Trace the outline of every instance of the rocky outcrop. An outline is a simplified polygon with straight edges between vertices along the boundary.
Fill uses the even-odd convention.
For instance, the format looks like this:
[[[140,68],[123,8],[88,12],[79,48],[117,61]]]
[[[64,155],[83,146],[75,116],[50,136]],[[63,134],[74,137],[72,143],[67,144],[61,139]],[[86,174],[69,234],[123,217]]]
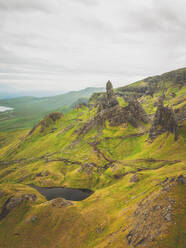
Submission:
[[[53,207],[61,208],[69,206],[72,206],[74,204],[72,202],[63,198],[58,198],[54,199],[50,201]]]
[[[176,118],[178,122],[186,120],[186,105],[185,103],[182,107],[175,109],[175,112]]]
[[[38,173],[34,176],[37,177],[46,177],[50,175],[51,174],[47,171],[43,171],[43,172]]]
[[[84,163],[78,171],[78,172],[82,173],[80,172],[85,172],[85,173],[90,176],[94,173],[92,172],[97,169],[97,168],[96,164],[92,163],[85,163],[85,165]]]
[[[79,132],[80,135],[83,134],[87,133],[90,129],[94,127],[102,126],[104,125],[106,120],[108,120],[111,126],[116,126],[120,125],[124,123],[129,123],[135,127],[138,127],[141,123],[142,122],[146,123],[150,120],[149,119],[141,104],[138,102],[136,98],[132,97],[131,96],[128,100],[128,106],[124,107],[121,107],[118,102],[111,83],[112,82],[108,81],[106,87],[106,94],[104,94],[102,98],[99,99],[98,106],[98,110],[96,116],[82,127]]]
[[[114,93],[113,87],[111,82],[109,80],[106,85],[106,87],[107,101],[108,107],[113,107],[119,104],[118,103],[118,102]]]
[[[183,176],[185,175],[181,175],[177,177],[177,181],[178,183],[186,185],[186,177]]]
[[[123,112],[126,117],[127,121],[133,125],[135,127],[137,127],[140,122],[148,123],[149,122],[149,118],[142,106],[138,101],[136,98],[133,98],[129,100],[129,103],[127,107],[123,108]]]
[[[4,203],[0,216],[0,220],[1,220],[9,214],[12,210],[18,206],[24,201],[27,202],[25,201],[35,202],[37,200],[37,196],[34,194],[23,194],[20,196],[15,196],[11,197]]]
[[[174,112],[172,108],[166,107],[163,105],[163,101],[160,99],[152,124],[152,126],[150,130],[149,137],[152,140],[156,138],[159,135],[167,131],[174,134],[175,136],[175,140],[177,140],[178,136],[178,127],[176,117]]]
[[[130,179],[130,182],[134,182],[135,183],[139,181],[140,179],[139,180],[139,175],[135,173]]]
[[[43,133],[44,132],[46,128],[55,123],[55,122],[63,117],[63,114],[59,112],[54,112],[52,113],[48,114],[50,115],[46,115],[44,119],[40,121],[37,125],[36,124],[28,134],[27,136],[30,136],[39,126],[40,128],[40,133]]]
[[[102,98],[99,101],[98,108],[98,112],[100,112],[105,109],[111,108],[119,105],[119,104],[115,95],[112,84],[109,80],[106,85],[106,94],[104,94]]]
[[[185,178],[182,174],[178,178],[172,177],[174,178],[167,178],[157,186],[161,185],[161,190],[156,192],[152,193],[141,200],[138,204],[136,209],[131,217],[131,226],[128,233],[126,237],[129,247],[155,247],[152,242],[153,242],[159,237],[163,234],[165,234],[169,226],[169,225],[173,224],[173,220],[174,210],[176,206],[176,201],[173,197],[175,196],[169,193],[179,184],[185,184]]]

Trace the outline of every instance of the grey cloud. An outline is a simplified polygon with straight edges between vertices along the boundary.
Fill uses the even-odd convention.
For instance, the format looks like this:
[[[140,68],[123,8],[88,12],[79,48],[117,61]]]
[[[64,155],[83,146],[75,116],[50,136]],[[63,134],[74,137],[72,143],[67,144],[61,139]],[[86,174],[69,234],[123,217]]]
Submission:
[[[95,6],[99,3],[98,2],[97,0],[72,0],[72,2],[78,3],[79,5],[79,3],[87,6]]]
[[[42,82],[41,87],[56,88],[65,88],[74,89],[85,86],[92,86],[104,83],[109,78],[116,82],[117,86],[122,85],[147,76],[162,73],[176,68],[185,66],[186,35],[185,31],[186,27],[186,19],[185,15],[186,7],[183,0],[177,0],[176,5],[174,0],[164,0],[160,1],[154,0],[115,0],[101,0],[99,1],[91,0],[0,0],[0,12],[1,16],[0,29],[0,86],[5,81],[9,84],[18,86],[18,82],[23,85],[26,81],[25,87],[33,88],[38,82]]]
[[[26,11],[24,10],[29,11],[35,10],[44,11],[49,11],[49,8],[47,4],[45,4],[45,1],[41,0],[0,0],[0,11]]]

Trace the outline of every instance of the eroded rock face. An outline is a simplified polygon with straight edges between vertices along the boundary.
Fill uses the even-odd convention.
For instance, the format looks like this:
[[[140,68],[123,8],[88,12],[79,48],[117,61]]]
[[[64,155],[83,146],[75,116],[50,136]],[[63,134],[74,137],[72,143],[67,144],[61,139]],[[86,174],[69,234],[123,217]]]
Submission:
[[[186,185],[186,177],[183,176],[183,175],[179,175],[181,176],[178,176],[177,181],[179,183]]]
[[[4,196],[5,193],[1,190],[0,191],[0,199],[3,195]]]
[[[149,138],[152,140],[156,138],[159,135],[167,131],[174,134],[175,135],[175,139],[176,141],[178,137],[178,133],[177,131],[178,127],[176,117],[174,112],[171,108],[167,107],[164,107],[163,103],[164,102],[160,100],[153,120],[151,129],[150,130]]]
[[[40,133],[44,132],[46,128],[50,126],[50,125],[55,123],[55,122],[63,117],[63,114],[59,112],[52,112],[54,113],[50,113],[48,116],[47,114],[43,120],[42,120],[35,126],[33,128],[28,134],[27,136],[30,136],[36,129],[36,128],[40,127]]]
[[[135,173],[130,179],[130,182],[134,182],[135,183],[139,181],[140,179],[139,180],[139,175]]]
[[[109,80],[106,85],[106,91],[107,97],[108,107],[113,107],[119,104],[118,103],[118,102],[114,93],[112,84]]]
[[[74,204],[70,201],[66,200],[63,198],[57,198],[52,200],[51,199],[52,206],[55,207],[60,208],[70,206],[71,206]]]
[[[100,100],[98,104],[98,110],[97,114],[91,121],[87,123],[80,129],[79,134],[84,134],[88,132],[91,128],[104,125],[106,120],[108,120],[111,126],[117,126],[122,124],[123,123],[129,123],[135,127],[139,126],[141,122],[148,123],[149,119],[141,104],[134,98],[130,98],[128,101],[128,106],[124,107],[121,107],[118,102],[111,83],[112,82],[108,81],[106,87],[106,92]]]
[[[12,210],[13,209],[20,205],[23,201],[27,201],[34,202],[37,200],[37,196],[34,194],[24,194],[20,196],[15,196],[11,197],[7,200],[3,206],[0,216],[0,220],[1,220],[9,214]]]
[[[101,98],[99,103],[98,112],[101,112],[103,110],[114,107],[115,106],[119,105],[119,104],[115,95],[112,84],[109,80],[106,85],[106,94],[104,94],[102,98]]]
[[[126,115],[127,118],[126,118],[128,122],[132,124],[135,127],[137,127],[140,121],[141,122],[147,123],[149,122],[149,118],[142,106],[137,100],[138,99],[132,98],[134,99],[130,99],[129,102],[128,106],[123,109],[123,114]]]
[[[95,168],[97,169],[95,164],[91,163],[87,163],[83,164],[79,170],[79,172],[84,172],[88,175],[91,176],[92,175]]]
[[[186,120],[186,104],[182,106],[182,107],[175,110],[175,113],[177,121],[182,121]]]
[[[37,177],[47,177],[50,173],[48,171],[44,171],[39,173],[38,173],[34,176]]]
[[[128,234],[126,236],[129,247],[151,247],[155,239],[166,232],[167,229],[173,220],[173,212],[175,208],[176,201],[171,194],[169,196],[169,192],[179,183],[183,183],[184,178],[182,175],[177,178],[168,178],[161,183],[162,189],[147,196],[141,200],[138,204],[136,209],[133,214],[130,218],[132,219]]]

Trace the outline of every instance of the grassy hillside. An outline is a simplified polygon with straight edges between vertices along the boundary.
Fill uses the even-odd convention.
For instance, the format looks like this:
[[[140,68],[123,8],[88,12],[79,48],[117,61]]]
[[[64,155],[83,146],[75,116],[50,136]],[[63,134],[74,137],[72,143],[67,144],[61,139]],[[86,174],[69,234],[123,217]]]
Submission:
[[[99,92],[105,90],[102,88],[91,88],[91,87],[83,90],[77,91],[73,91],[60,95],[49,97],[21,97],[10,99],[0,100],[0,106],[5,106],[14,108],[14,110],[6,112],[0,113],[0,130],[3,131],[12,129],[25,128],[30,128],[34,125],[48,113],[55,111],[61,111],[65,112],[70,110],[72,104],[77,101],[81,98],[88,98],[95,92]]]
[[[186,85],[177,87],[177,82],[168,78],[165,91],[163,83],[160,87],[159,80],[150,95],[148,90],[137,96],[149,117],[148,124],[141,121],[136,128],[127,121],[113,126],[109,119],[104,121],[103,125],[95,125],[99,111],[99,106],[103,93],[93,95],[90,100],[91,106],[81,105],[55,120],[48,115],[31,130],[16,130],[0,132],[0,147],[1,151],[0,164],[0,247],[17,248],[25,247],[29,248],[34,247],[40,248],[51,247],[67,248],[71,247],[84,248],[119,248],[123,247],[175,248],[184,248],[186,244],[185,234],[186,226],[186,204],[185,197],[186,171],[186,155],[185,151],[186,123],[184,115],[184,107],[186,103],[185,95]],[[166,130],[153,140],[149,139],[149,133],[162,91],[164,95],[164,106],[172,105],[178,120],[178,139],[175,140],[174,134]],[[45,187],[59,186],[77,188],[87,188],[94,191],[93,195],[82,201],[61,203],[61,199],[48,201],[34,189],[27,185],[32,184]],[[116,89],[116,98],[121,108],[127,108],[130,103],[125,99],[132,93],[128,91],[123,99],[124,90]],[[11,201],[16,205],[5,217],[1,219],[3,209],[7,206],[11,207]],[[185,82],[185,69],[181,78]],[[141,87],[142,81],[134,87]]]

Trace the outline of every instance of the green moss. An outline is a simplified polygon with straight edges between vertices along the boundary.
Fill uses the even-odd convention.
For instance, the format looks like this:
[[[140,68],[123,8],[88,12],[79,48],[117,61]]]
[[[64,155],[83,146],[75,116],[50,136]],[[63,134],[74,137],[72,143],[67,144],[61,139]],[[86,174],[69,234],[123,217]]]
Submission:
[[[123,97],[118,97],[117,95],[117,99],[119,103],[119,104],[121,107],[125,107],[128,106],[128,102],[125,101]]]

